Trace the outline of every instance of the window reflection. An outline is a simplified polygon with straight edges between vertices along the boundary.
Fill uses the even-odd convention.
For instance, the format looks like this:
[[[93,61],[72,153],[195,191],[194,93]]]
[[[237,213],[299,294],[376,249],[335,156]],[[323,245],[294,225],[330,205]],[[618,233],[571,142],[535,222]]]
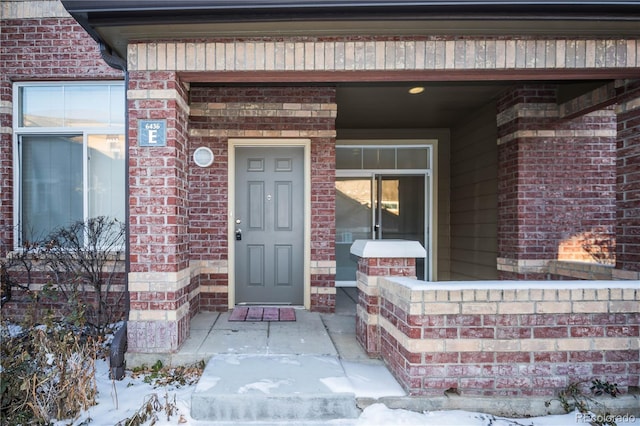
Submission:
[[[89,201],[89,217],[107,216],[105,217],[124,219],[125,215],[125,199],[121,189],[125,187],[125,159],[124,152],[125,148],[123,135],[89,135],[88,139],[89,159],[88,165],[89,171],[88,193]]]
[[[60,128],[58,127],[77,128],[106,127],[123,126],[125,117],[124,90],[123,84],[118,84],[40,85],[28,85],[20,88],[20,112],[19,127],[27,127]]]

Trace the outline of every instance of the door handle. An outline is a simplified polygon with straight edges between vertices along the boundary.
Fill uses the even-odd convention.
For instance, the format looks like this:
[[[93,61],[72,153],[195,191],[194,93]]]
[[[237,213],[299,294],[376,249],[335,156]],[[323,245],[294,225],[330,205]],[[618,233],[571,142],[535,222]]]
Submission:
[[[242,240],[242,234],[241,229],[237,229],[235,232],[235,239],[238,241]]]

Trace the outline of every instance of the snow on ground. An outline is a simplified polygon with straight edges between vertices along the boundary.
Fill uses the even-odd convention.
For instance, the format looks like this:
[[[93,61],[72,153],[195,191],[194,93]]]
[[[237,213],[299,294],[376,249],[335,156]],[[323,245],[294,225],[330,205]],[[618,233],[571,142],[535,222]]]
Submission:
[[[378,398],[386,396],[406,396],[404,389],[395,380],[384,366],[377,364],[371,364],[343,361],[341,364],[347,376],[333,377],[326,377],[320,381],[334,393],[354,393],[356,397],[369,398]]]
[[[190,401],[195,385],[178,388],[172,386],[155,388],[144,382],[142,377],[132,378],[129,374],[121,381],[113,381],[109,379],[107,361],[99,360],[96,364],[98,395],[98,404],[86,412],[72,424],[76,426],[87,424],[91,426],[111,426],[133,415],[151,395],[155,394],[163,405],[166,401],[166,397],[177,405],[177,412],[169,419],[162,413],[158,413],[157,426],[181,425],[192,426],[205,426],[211,423],[192,419],[190,415]],[[383,404],[373,404],[365,409],[358,419],[347,421],[330,422],[330,424],[356,426],[475,426],[550,426],[589,425],[588,421],[580,417],[578,413],[522,419],[511,419],[480,413],[461,411],[439,411],[420,413],[404,410],[386,408]],[[633,422],[617,423],[621,425],[629,425],[640,426],[640,420],[635,418]],[[364,387],[370,387],[371,383],[352,380],[354,384],[360,383]],[[362,389],[354,389],[357,394],[368,394]],[[58,422],[57,426],[70,425],[66,422]],[[376,388],[374,394],[381,393],[382,389]],[[358,368],[354,367],[353,370],[357,376]],[[265,382],[266,387],[273,385]],[[91,422],[86,422],[90,416]],[[145,425],[152,424],[148,421]]]

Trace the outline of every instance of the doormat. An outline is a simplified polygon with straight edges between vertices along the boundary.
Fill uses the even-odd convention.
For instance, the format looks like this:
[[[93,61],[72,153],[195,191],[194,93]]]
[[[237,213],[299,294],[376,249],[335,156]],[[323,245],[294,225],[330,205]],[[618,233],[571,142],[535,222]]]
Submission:
[[[296,321],[295,310],[292,308],[287,307],[283,308],[275,307],[237,307],[233,309],[228,321],[244,322],[257,322]]]

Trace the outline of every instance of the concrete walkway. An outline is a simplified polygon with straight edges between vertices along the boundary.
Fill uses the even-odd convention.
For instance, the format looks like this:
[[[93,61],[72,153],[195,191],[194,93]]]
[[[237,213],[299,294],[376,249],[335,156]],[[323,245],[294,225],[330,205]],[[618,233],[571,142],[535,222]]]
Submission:
[[[195,419],[220,424],[232,424],[258,422],[262,424],[314,424],[328,421],[356,419],[360,413],[355,398],[366,398],[405,395],[403,391],[381,361],[369,358],[356,341],[355,332],[355,288],[338,288],[336,314],[322,314],[296,309],[296,322],[228,322],[230,313],[200,313],[191,322],[190,336],[177,354],[165,355],[163,362],[172,365],[182,365],[206,360],[207,366],[192,397],[191,415]],[[157,355],[154,360],[136,360],[148,364],[157,361]]]
[[[183,365],[209,359],[216,355],[226,354],[296,354],[337,356],[340,360],[375,365],[383,365],[380,360],[369,358],[356,340],[355,329],[355,301],[357,297],[355,288],[337,288],[336,310],[334,314],[322,314],[296,309],[296,322],[229,322],[230,312],[218,313],[219,312],[199,313],[192,319],[190,327],[190,336],[176,354],[128,354],[128,366],[135,366],[144,364],[151,365],[159,359],[166,365]]]

